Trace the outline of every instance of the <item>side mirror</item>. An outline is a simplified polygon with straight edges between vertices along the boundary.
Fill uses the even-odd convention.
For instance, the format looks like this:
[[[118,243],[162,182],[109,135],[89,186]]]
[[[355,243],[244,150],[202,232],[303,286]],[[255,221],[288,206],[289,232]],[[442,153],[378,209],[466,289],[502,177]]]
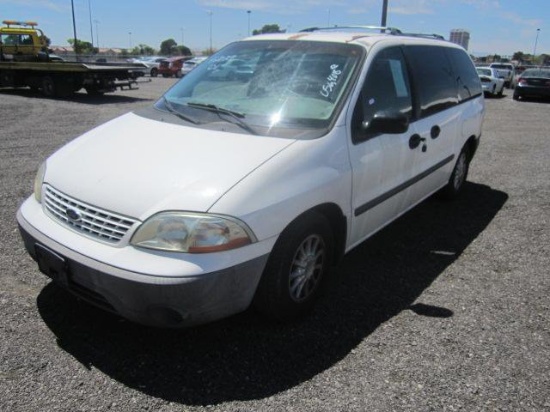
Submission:
[[[370,121],[366,121],[362,123],[363,129],[370,134],[399,134],[407,132],[409,125],[409,116],[395,112],[377,112]]]

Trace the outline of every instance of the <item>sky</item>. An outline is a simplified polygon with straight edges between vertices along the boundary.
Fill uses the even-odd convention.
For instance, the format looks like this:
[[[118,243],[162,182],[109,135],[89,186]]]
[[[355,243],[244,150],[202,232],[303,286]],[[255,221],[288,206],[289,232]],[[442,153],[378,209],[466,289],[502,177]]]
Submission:
[[[231,42],[245,37],[255,29],[260,29],[267,24],[276,24],[290,32],[296,32],[304,28],[353,25],[380,25],[383,0],[72,0],[75,14],[77,39],[92,42],[94,46],[128,48],[143,44],[159,49],[162,41],[171,38],[197,52],[211,47],[218,49]],[[492,54],[509,56],[518,51],[530,54],[550,53],[550,0],[388,0],[387,26],[397,27],[405,32],[436,33],[448,38],[451,29],[464,29],[470,32],[469,52],[477,56]],[[0,0],[0,19],[36,21],[55,46],[66,46],[73,35],[71,0]]]

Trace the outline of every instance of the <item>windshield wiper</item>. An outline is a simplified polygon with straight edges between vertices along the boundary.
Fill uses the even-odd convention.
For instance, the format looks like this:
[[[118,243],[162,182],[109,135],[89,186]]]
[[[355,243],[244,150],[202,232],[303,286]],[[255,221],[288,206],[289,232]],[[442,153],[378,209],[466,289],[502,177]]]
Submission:
[[[192,118],[183,114],[174,108],[174,107],[173,103],[169,101],[166,97],[163,97],[163,101],[166,108],[170,113],[184,120],[194,124],[199,124],[199,122]]]
[[[196,102],[188,102],[187,105],[191,107],[208,110],[216,113],[219,115],[224,114],[229,116],[237,122],[233,123],[241,127],[246,130],[250,133],[254,135],[259,135],[249,124],[242,120],[245,116],[244,114],[239,112],[228,109],[222,108],[213,104],[209,104]]]

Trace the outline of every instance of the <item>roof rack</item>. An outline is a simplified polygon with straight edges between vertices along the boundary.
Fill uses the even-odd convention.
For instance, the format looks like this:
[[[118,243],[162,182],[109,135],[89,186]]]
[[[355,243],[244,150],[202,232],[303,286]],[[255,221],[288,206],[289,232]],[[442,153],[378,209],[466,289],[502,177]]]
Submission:
[[[328,31],[333,30],[337,31],[353,29],[354,30],[360,29],[361,30],[374,30],[379,31],[383,33],[388,32],[386,33],[397,35],[403,33],[398,28],[392,27],[377,26],[361,25],[354,25],[350,26],[342,26],[320,27],[313,27],[300,30],[300,32]]]
[[[334,31],[343,30],[371,30],[378,31],[381,33],[386,33],[392,35],[407,36],[412,37],[429,38],[441,40],[445,40],[444,36],[437,34],[415,33],[404,33],[399,29],[394,27],[355,25],[350,26],[343,26],[321,27],[323,28],[315,27],[307,28],[300,31],[301,32],[329,31],[336,30]]]
[[[416,37],[425,38],[429,38],[441,40],[445,40],[444,36],[438,34],[432,33],[433,34],[425,33],[402,33],[401,35],[405,36]]]

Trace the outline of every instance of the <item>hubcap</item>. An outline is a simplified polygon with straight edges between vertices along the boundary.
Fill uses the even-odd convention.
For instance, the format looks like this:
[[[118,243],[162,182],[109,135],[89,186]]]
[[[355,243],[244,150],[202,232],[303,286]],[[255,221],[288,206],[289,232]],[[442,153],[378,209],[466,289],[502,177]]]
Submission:
[[[300,245],[296,252],[291,265],[289,281],[290,295],[293,300],[298,302],[306,300],[316,289],[322,276],[325,251],[325,247],[323,239],[317,235],[309,235]]]

